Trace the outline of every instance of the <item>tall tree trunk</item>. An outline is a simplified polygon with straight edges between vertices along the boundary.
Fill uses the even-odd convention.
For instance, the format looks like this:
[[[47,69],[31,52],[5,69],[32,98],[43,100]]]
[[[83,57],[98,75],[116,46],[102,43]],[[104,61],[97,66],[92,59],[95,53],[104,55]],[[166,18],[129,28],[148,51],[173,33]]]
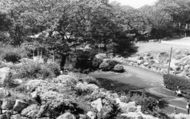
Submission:
[[[107,48],[106,39],[103,39],[103,46],[104,44],[103,51],[106,52],[107,50]]]

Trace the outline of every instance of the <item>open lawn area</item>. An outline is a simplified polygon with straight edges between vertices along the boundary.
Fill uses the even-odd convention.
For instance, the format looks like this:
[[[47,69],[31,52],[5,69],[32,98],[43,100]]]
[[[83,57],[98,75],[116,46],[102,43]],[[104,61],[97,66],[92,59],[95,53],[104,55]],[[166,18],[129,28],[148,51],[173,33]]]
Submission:
[[[138,53],[152,52],[156,52],[169,51],[171,48],[172,46],[174,50],[183,50],[185,49],[190,50],[190,37],[186,37],[186,38],[179,39],[168,41],[162,41],[161,43],[159,42],[140,42],[135,45],[138,47]]]

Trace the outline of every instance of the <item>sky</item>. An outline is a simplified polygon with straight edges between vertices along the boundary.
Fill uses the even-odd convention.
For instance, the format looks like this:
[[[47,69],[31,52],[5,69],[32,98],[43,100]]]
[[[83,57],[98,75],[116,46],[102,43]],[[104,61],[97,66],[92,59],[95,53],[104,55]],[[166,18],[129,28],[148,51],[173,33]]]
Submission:
[[[131,6],[135,8],[139,8],[145,5],[152,5],[158,0],[110,0],[110,2],[115,1],[121,4],[122,5],[127,5]]]

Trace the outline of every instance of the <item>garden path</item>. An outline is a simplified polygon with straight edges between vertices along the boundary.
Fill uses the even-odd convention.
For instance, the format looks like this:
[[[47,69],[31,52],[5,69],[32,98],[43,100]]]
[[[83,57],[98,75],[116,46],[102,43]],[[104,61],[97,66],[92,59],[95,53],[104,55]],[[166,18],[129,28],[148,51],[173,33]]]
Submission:
[[[161,74],[145,69],[142,68],[125,65],[124,66],[125,70],[126,68],[126,72],[124,73],[103,72],[95,72],[91,75],[94,76],[96,78],[103,78],[112,80],[117,81],[121,83],[129,84],[140,88],[144,88],[146,92],[147,92],[154,96],[159,97],[168,101],[169,105],[169,107],[163,110],[167,111],[167,113],[171,113],[174,112],[174,108],[176,107],[177,108],[177,112],[184,113],[186,113],[186,103],[187,103],[186,99],[179,97],[176,96],[173,91],[169,90],[164,87],[163,77]]]

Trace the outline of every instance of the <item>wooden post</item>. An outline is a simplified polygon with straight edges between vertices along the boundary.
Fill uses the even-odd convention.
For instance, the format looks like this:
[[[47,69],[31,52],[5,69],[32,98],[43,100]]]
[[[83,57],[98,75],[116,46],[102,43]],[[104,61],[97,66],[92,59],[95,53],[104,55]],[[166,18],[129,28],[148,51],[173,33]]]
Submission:
[[[42,54],[42,50],[40,50],[39,54],[40,52],[40,57],[39,55],[41,61]]]
[[[33,60],[35,56],[35,51],[36,50],[32,49],[33,53]]]
[[[37,50],[37,57],[41,56],[40,55],[40,52],[38,48]]]
[[[171,47],[169,60],[168,71],[168,76],[170,73],[170,67],[172,55],[172,52],[173,48]]]
[[[53,64],[55,61],[55,54],[53,49]]]

